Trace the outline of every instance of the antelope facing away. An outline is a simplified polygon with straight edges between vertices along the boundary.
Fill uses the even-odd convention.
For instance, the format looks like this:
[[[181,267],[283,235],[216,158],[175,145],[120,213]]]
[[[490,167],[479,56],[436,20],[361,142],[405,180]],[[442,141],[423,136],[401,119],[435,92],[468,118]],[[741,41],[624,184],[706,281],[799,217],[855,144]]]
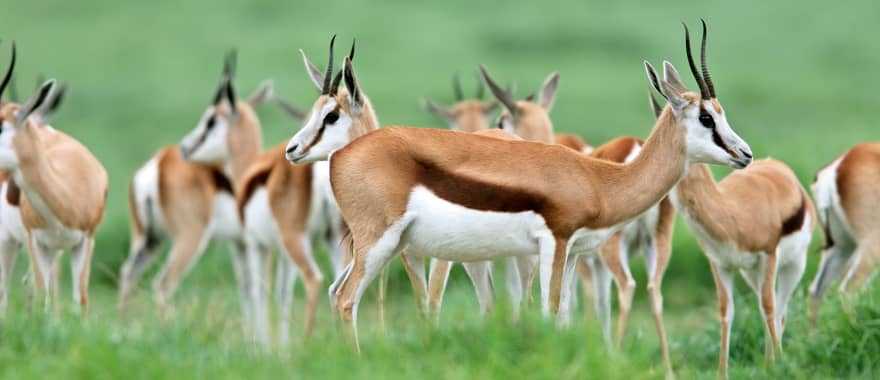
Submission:
[[[515,102],[510,91],[502,89],[491,77],[485,69],[480,69],[481,83],[487,83],[498,103],[503,104],[505,109],[499,117],[498,128],[523,139],[533,138],[541,142],[554,143],[553,127],[549,114],[553,104],[559,81],[559,74],[554,72],[550,74],[541,87],[539,100],[528,99]],[[524,294],[529,294],[536,263],[532,257],[507,259],[507,290],[511,297],[514,319],[518,317],[520,305]],[[490,261],[467,262],[463,265],[475,288],[479,305],[484,316],[490,311],[493,305],[492,265]],[[429,296],[429,309],[434,318],[438,318],[443,296],[452,262],[431,258],[428,292]],[[489,127],[487,123],[472,122],[482,116],[484,122],[487,114],[483,111],[487,106],[482,107],[466,106],[479,102],[475,100],[461,101],[452,107],[460,119],[471,120],[471,130],[459,129],[453,119],[449,120],[451,129],[472,132],[483,130],[472,126]],[[566,142],[573,144],[582,141],[573,136],[565,135]],[[460,87],[455,80],[456,93],[460,95]],[[478,89],[478,99],[482,91],[482,84]]]
[[[0,169],[10,173],[14,182],[20,189],[20,211],[29,253],[35,294],[43,294],[45,307],[48,312],[54,302],[55,277],[53,271],[59,258],[58,253],[70,249],[74,301],[79,304],[82,314],[88,310],[88,285],[95,233],[103,217],[108,187],[107,173],[104,168],[86,147],[71,137],[41,122],[43,117],[29,117],[41,108],[55,87],[55,80],[48,80],[25,104],[5,103],[0,110],[2,129],[0,136]],[[15,50],[14,45],[11,62],[0,88],[0,96],[8,83],[15,65]]]
[[[647,72],[657,86],[662,87],[669,102],[638,157],[627,165],[594,159],[566,147],[527,141],[508,140],[454,131],[398,127],[382,128],[355,140],[321,139],[310,146],[301,145],[318,134],[319,126],[307,126],[291,139],[290,146],[298,147],[287,156],[294,163],[328,159],[331,155],[331,184],[341,212],[353,237],[353,259],[331,287],[337,310],[352,332],[357,347],[357,308],[367,285],[397,252],[399,247],[410,246],[410,254],[461,262],[481,261],[510,256],[538,257],[542,306],[545,313],[567,316],[574,260],[566,256],[595,251],[611,234],[661,200],[683,176],[688,162],[723,164],[742,169],[752,161],[749,146],[732,131],[722,113],[716,113],[718,127],[713,135],[699,122],[699,108],[718,102],[702,98],[686,89],[673,65],[664,61],[664,80],[658,81],[652,67],[646,63]]]
[[[27,242],[27,234],[21,216],[21,190],[14,180],[9,172],[2,171],[0,175],[0,224],[0,316],[4,315],[7,308],[11,277],[19,251]],[[62,84],[54,88],[39,110],[32,113],[30,117],[41,127],[45,127],[46,119],[56,112],[62,101],[67,88]],[[58,288],[59,261],[55,260],[52,269],[53,282],[55,286],[53,296],[57,298]],[[15,84],[10,80],[9,87],[9,99],[13,104],[19,100],[14,94]],[[44,82],[39,80],[37,89]],[[0,110],[5,103],[0,101]]]
[[[880,143],[862,143],[855,146],[818,172],[817,176],[812,188],[817,210],[825,232],[825,244],[818,270],[810,287],[810,319],[815,322],[825,292],[830,285],[841,279],[838,291],[843,294],[852,294],[863,288],[874,273],[880,259],[880,236],[878,236],[877,208],[880,200],[880,191],[877,187],[878,177],[876,169],[880,160]]]
[[[235,203],[234,188],[261,148],[261,133],[259,120],[253,108],[265,102],[271,95],[271,83],[265,82],[245,101],[238,101],[233,82],[235,54],[230,53],[225,59],[223,75],[210,103],[198,122],[196,129],[187,136],[179,146],[172,145],[161,149],[135,173],[129,191],[131,243],[129,256],[121,268],[119,299],[120,310],[124,310],[130,295],[144,271],[156,259],[162,240],[171,239],[171,249],[162,268],[153,282],[154,297],[160,309],[167,309],[171,299],[183,278],[198,260],[212,239],[229,243],[246,323],[249,324],[250,308],[247,302],[250,295],[242,230]]]
[[[758,297],[765,329],[765,353],[771,361],[780,350],[788,303],[803,274],[815,220],[815,213],[811,202],[792,170],[783,163],[772,159],[757,160],[745,170],[733,172],[717,184],[708,166],[696,162],[690,163],[685,176],[669,196],[695,235],[709,262],[716,285],[721,325],[719,376],[727,378],[730,333],[733,317],[733,282],[736,272],[740,273]],[[715,90],[705,62],[706,25],[703,21],[703,40],[701,52],[702,76],[697,70],[689,54],[690,67],[700,87],[700,106],[691,109],[705,135],[711,136],[718,149],[729,152],[738,152],[739,147],[728,144],[719,133],[725,127],[726,119],[724,110],[717,101]],[[670,102],[674,102],[669,88],[654,84]],[[750,158],[752,154],[743,150],[742,155]]]

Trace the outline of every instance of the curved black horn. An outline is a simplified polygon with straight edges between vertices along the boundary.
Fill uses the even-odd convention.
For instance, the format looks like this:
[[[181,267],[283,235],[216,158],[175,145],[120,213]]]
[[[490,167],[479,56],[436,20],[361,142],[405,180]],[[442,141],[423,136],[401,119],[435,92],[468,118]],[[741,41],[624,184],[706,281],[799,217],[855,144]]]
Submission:
[[[454,97],[457,102],[463,101],[464,99],[460,78],[460,77],[457,71],[453,76],[452,81]]]
[[[482,100],[484,96],[485,89],[485,85],[483,81],[479,78],[479,73],[477,73],[477,87],[475,97],[480,100]]]
[[[496,98],[507,108],[509,112],[515,116],[517,108],[512,96],[512,91],[502,89],[489,75],[484,65],[480,65],[479,68],[483,78],[486,83]]]
[[[237,62],[237,49],[233,48],[228,51],[224,61],[223,74],[225,77],[232,78],[236,70]]]
[[[703,79],[698,71],[693,59],[690,41],[689,31],[687,25],[682,21],[685,31],[686,52],[689,64],[692,74],[697,82],[700,89],[701,97],[704,99],[710,99],[711,95]]]
[[[13,40],[11,51],[12,51],[11,55],[10,64],[4,77],[2,83],[0,83],[0,98],[2,95],[9,83],[11,79],[15,64],[16,60],[16,46]]]
[[[701,62],[702,76],[705,83],[707,87],[709,94],[712,99],[716,97],[714,86],[706,61],[707,30],[707,25],[705,21],[701,17],[702,29],[701,58]]]
[[[331,39],[329,50],[328,64],[325,71],[324,78],[324,82],[322,92],[323,96],[329,94],[331,89],[331,84],[333,73],[333,49],[335,41],[336,35],[334,34]]]
[[[356,39],[353,39],[351,49],[348,56],[350,60],[354,61],[353,60],[355,56],[355,51]]]

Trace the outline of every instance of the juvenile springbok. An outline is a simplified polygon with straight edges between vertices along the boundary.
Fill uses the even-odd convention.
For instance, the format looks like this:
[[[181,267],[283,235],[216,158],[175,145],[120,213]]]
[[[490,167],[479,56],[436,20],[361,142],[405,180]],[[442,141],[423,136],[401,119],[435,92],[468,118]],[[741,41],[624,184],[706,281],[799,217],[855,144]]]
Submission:
[[[74,301],[79,304],[81,313],[86,313],[88,306],[88,285],[95,233],[102,219],[107,195],[107,172],[87,148],[71,137],[47,125],[39,125],[40,118],[29,118],[33,113],[39,110],[55,87],[55,80],[48,80],[25,104],[5,103],[0,110],[2,129],[0,136],[0,170],[8,171],[21,192],[20,211],[29,253],[35,294],[43,293],[45,310],[49,310],[54,302],[55,277],[53,271],[61,251],[70,249]],[[0,88],[0,96],[7,85],[15,63],[15,51],[14,46],[10,66]]]
[[[0,170],[0,316],[4,316],[8,303],[10,281],[17,257],[21,249],[27,242],[27,234],[22,220],[20,207],[21,199],[21,191],[9,172]],[[55,113],[62,102],[66,87],[62,84],[54,88],[39,110],[32,113],[30,117],[41,127],[45,127],[47,118]],[[57,259],[53,264],[52,272],[54,287],[53,292],[57,298],[58,288],[59,263]],[[19,101],[14,93],[15,86],[12,80],[9,85],[9,100],[13,103]],[[4,107],[4,102],[0,101],[0,108]]]
[[[320,139],[308,145],[323,127],[311,125],[304,128],[290,141],[289,161],[299,163],[331,158],[331,181],[336,200],[353,237],[353,259],[331,287],[337,310],[350,329],[358,348],[356,321],[359,301],[369,283],[400,247],[410,246],[410,254],[464,262],[489,260],[507,256],[539,257],[541,299],[544,312],[567,316],[574,259],[567,261],[567,255],[592,252],[620,227],[660,201],[682,177],[689,162],[718,163],[742,169],[752,161],[749,146],[731,130],[722,111],[710,116],[717,126],[710,131],[699,122],[699,109],[716,105],[718,101],[687,91],[673,65],[664,61],[664,79],[659,82],[651,65],[645,64],[649,79],[662,89],[669,102],[638,157],[629,164],[617,164],[585,156],[566,147],[528,141],[508,140],[454,131],[398,127],[380,129],[356,139]]]
[[[684,177],[670,194],[670,198],[691,229],[709,261],[716,286],[721,326],[719,376],[727,378],[730,330],[733,318],[733,282],[736,272],[740,273],[758,297],[765,329],[765,353],[769,361],[781,350],[781,342],[788,302],[802,276],[806,264],[807,252],[816,218],[811,201],[792,170],[783,163],[772,158],[754,162],[747,169],[733,172],[717,184],[708,166],[695,162],[690,164]],[[724,120],[725,111],[717,101],[714,87],[705,62],[706,25],[703,21],[702,66],[702,77],[691,59],[689,61],[691,69],[700,86],[703,103],[691,110],[704,134],[716,141],[720,150],[737,153],[740,148],[726,143],[719,131],[719,116]],[[663,87],[661,93],[672,101],[668,88]],[[741,151],[742,156],[751,158],[751,152]]]
[[[600,247],[598,256],[582,256],[579,264],[578,273],[586,287],[591,287],[595,309],[602,328],[606,344],[610,346],[612,341],[611,326],[610,286],[613,279],[617,289],[619,307],[616,334],[616,345],[620,346],[625,333],[634,295],[636,283],[630,271],[629,262],[630,256],[637,252],[643,252],[648,279],[647,288],[656,330],[660,341],[661,351],[667,373],[672,375],[672,367],[669,353],[667,336],[663,322],[663,300],[661,290],[662,281],[671,255],[672,234],[675,216],[674,208],[668,198],[664,197],[659,203],[651,207],[640,216],[629,223],[611,237]],[[598,147],[590,153],[591,157],[618,163],[629,163],[638,156],[644,144],[640,139],[633,137],[618,137]],[[656,111],[658,118],[663,109],[657,105]]]
[[[549,116],[558,86],[559,74],[555,72],[549,75],[539,91],[541,98],[537,101],[530,99],[514,101],[511,92],[500,87],[482,67],[480,71],[481,80],[477,100],[462,100],[460,86],[456,76],[453,83],[459,102],[450,108],[456,112],[445,112],[458,118],[447,117],[451,129],[472,132],[486,130],[489,126],[485,109],[491,107],[480,101],[482,91],[482,84],[487,82],[496,100],[494,104],[504,104],[505,110],[499,117],[498,127],[523,139],[534,138],[541,142],[554,143],[553,125]],[[531,286],[535,264],[533,257],[507,259],[507,290],[511,297],[514,319],[518,317],[523,294],[527,294]],[[474,286],[482,315],[489,313],[493,305],[492,263],[488,261],[462,263]],[[428,292],[429,312],[437,321],[452,262],[431,258]],[[565,135],[565,142],[576,145],[579,140],[571,135]],[[467,129],[461,128],[467,124]]]
[[[877,185],[879,177],[876,169],[880,160],[880,143],[862,143],[853,147],[826,167],[819,171],[812,188],[817,210],[825,232],[825,244],[818,270],[810,287],[810,319],[815,322],[825,292],[830,285],[841,279],[839,289],[840,293],[850,295],[863,288],[873,275],[880,260],[880,239],[877,219],[880,194]]]
[[[242,230],[235,203],[233,185],[239,183],[244,173],[261,149],[261,133],[259,120],[253,109],[270,98],[272,89],[271,82],[265,82],[245,101],[238,101],[233,83],[235,54],[230,53],[226,58],[222,77],[210,104],[204,112],[195,129],[183,139],[182,144],[164,147],[136,172],[131,183],[129,198],[131,238],[130,254],[120,270],[119,309],[124,310],[130,295],[144,271],[157,255],[163,239],[171,240],[171,249],[163,266],[153,283],[155,301],[162,310],[170,308],[170,301],[183,278],[197,261],[211,240],[221,240],[229,243],[246,323],[249,323],[250,308],[247,301],[250,295]]]

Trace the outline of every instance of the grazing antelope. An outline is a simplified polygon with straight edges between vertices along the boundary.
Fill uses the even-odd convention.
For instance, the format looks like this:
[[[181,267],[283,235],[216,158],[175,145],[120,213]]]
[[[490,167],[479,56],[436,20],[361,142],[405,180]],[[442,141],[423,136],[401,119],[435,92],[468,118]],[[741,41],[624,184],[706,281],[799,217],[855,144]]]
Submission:
[[[636,284],[629,267],[630,256],[635,252],[643,252],[648,276],[647,288],[651,304],[651,308],[661,347],[661,352],[668,375],[673,373],[669,354],[667,337],[663,322],[663,302],[661,290],[662,280],[671,255],[671,243],[675,214],[674,209],[668,198],[663,198],[658,204],[651,207],[637,218],[630,222],[600,247],[598,256],[581,256],[578,273],[586,288],[592,286],[591,290],[597,315],[601,323],[606,344],[611,345],[610,288],[612,278],[617,286],[619,311],[616,334],[616,345],[620,346],[625,333]],[[591,157],[618,163],[629,163],[638,156],[644,144],[640,139],[633,137],[618,137],[598,147],[590,153]],[[658,104],[655,113],[659,117],[662,110]]]
[[[811,239],[815,216],[812,204],[792,170],[783,163],[772,159],[766,159],[755,162],[746,169],[734,172],[716,183],[708,166],[690,162],[686,174],[670,194],[672,201],[694,233],[710,264],[716,286],[721,324],[719,375],[727,378],[730,331],[733,318],[733,282],[736,272],[740,273],[758,297],[765,328],[765,353],[770,361],[781,348],[781,339],[789,300],[802,276],[806,263],[807,249]],[[694,118],[703,135],[715,142],[715,148],[733,154],[737,152],[751,160],[751,153],[728,143],[723,137],[722,131],[728,128],[724,110],[717,101],[714,87],[705,62],[706,25],[703,21],[703,39],[701,52],[702,76],[688,54],[692,72],[700,86],[700,104],[687,110]],[[661,86],[655,86],[672,103],[676,102],[673,87]]]
[[[549,114],[554,102],[559,80],[559,74],[555,72],[548,75],[539,92],[541,98],[536,101],[530,97],[525,100],[514,101],[511,91],[502,89],[482,67],[480,73],[482,81],[488,84],[497,102],[505,106],[497,124],[499,129],[526,140],[533,139],[540,142],[555,143],[553,127]],[[531,257],[507,259],[507,290],[511,297],[514,319],[518,318],[522,296],[530,291],[536,262]],[[482,315],[489,313],[493,305],[492,265],[490,261],[462,263],[474,286]],[[430,311],[436,320],[439,316],[442,299],[452,262],[431,258],[428,290]],[[482,128],[487,128],[485,107],[466,106],[475,103],[482,104],[476,100],[468,101],[460,100],[461,90],[456,77],[454,82],[459,103],[453,106],[459,118],[472,121],[481,118],[485,123],[472,122],[471,126],[478,125]],[[579,144],[585,145],[582,140],[572,135],[564,135],[565,142],[571,146]],[[451,129],[472,132],[482,130],[473,128],[471,130],[459,129],[453,119],[449,119]],[[478,97],[482,92],[482,84],[478,90]],[[471,115],[462,110],[470,110]],[[572,148],[580,151],[582,147]]]
[[[574,259],[567,261],[567,256],[595,251],[611,234],[661,200],[683,176],[688,162],[723,164],[742,169],[752,161],[749,146],[732,131],[722,112],[713,113],[718,125],[711,134],[699,121],[699,109],[718,104],[716,100],[688,92],[671,63],[664,62],[664,79],[659,81],[653,68],[645,62],[647,74],[656,87],[662,87],[669,102],[637,158],[626,165],[591,158],[564,146],[502,139],[454,131],[398,127],[380,129],[354,140],[321,140],[309,147],[302,144],[315,136],[320,128],[313,125],[302,129],[290,142],[289,160],[298,163],[331,158],[331,181],[336,200],[353,236],[353,259],[329,289],[335,297],[335,306],[352,333],[357,347],[357,306],[368,284],[401,246],[410,246],[411,254],[456,261],[480,261],[509,256],[538,257],[542,306],[545,314],[567,315]]]
[[[245,101],[238,100],[233,84],[234,56],[231,52],[226,58],[222,77],[211,102],[200,119],[194,131],[187,135],[179,146],[172,145],[161,149],[135,173],[129,191],[131,240],[130,253],[120,272],[119,309],[124,310],[130,295],[144,271],[156,259],[162,240],[171,240],[171,249],[163,266],[153,282],[154,298],[160,309],[168,309],[170,301],[183,278],[198,260],[212,239],[229,243],[245,319],[245,325],[249,324],[250,308],[247,301],[250,295],[243,238],[234,197],[234,188],[261,149],[261,128],[254,108],[271,98],[272,87],[270,82],[265,82]]]
[[[877,234],[877,207],[880,194],[876,185],[878,181],[877,167],[880,162],[880,143],[862,143],[855,146],[818,172],[812,189],[819,218],[824,228],[825,242],[819,267],[810,287],[810,319],[815,322],[826,289],[833,283],[840,280],[839,291],[843,294],[851,294],[863,288],[872,276],[880,259],[880,238]]]
[[[25,104],[5,103],[0,110],[2,129],[0,136],[0,170],[8,171],[20,190],[19,207],[30,259],[35,294],[43,293],[45,310],[49,310],[55,301],[54,291],[56,279],[53,272],[62,250],[71,250],[71,266],[74,301],[80,305],[80,312],[85,313],[88,307],[88,285],[95,232],[103,217],[108,187],[107,173],[101,164],[86,147],[71,137],[47,125],[39,124],[43,117],[31,118],[32,113],[39,111],[55,87],[55,80],[48,80]],[[15,65],[15,50],[14,45],[11,63],[0,88],[0,96],[8,83]]]
[[[9,172],[0,171],[0,316],[4,315],[7,308],[10,285],[10,281],[18,253],[27,242],[27,234],[21,216],[21,191]],[[45,127],[47,118],[56,112],[62,102],[67,87],[62,84],[55,87],[44,102],[40,109],[31,114],[30,118],[41,127]],[[57,259],[53,264],[52,272],[53,282],[56,286],[52,290],[57,298],[59,268]],[[18,101],[13,81],[11,80],[9,86],[9,99],[12,104]],[[0,110],[6,104],[0,101]],[[39,81],[37,89],[41,85],[43,81]]]

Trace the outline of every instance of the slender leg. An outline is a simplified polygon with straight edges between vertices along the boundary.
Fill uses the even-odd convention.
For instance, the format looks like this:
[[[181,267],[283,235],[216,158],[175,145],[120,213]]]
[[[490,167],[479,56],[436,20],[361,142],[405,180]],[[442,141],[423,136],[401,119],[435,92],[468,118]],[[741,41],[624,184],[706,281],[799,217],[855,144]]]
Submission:
[[[655,229],[649,234],[645,254],[646,269],[649,277],[647,287],[649,297],[656,330],[659,338],[662,357],[666,368],[666,378],[671,379],[675,377],[669,347],[668,339],[663,318],[663,308],[662,284],[672,253],[672,238],[675,219],[675,210],[669,198],[664,198],[659,205],[659,215]]]
[[[780,349],[780,341],[777,329],[776,316],[776,279],[777,275],[779,250],[778,249],[772,254],[768,254],[765,260],[764,273],[760,295],[761,301],[761,308],[764,315],[764,320],[765,326],[769,340],[766,340],[770,346],[768,351],[765,354],[769,362],[774,361],[777,353]]]
[[[8,304],[8,300],[10,289],[10,281],[15,265],[16,258],[20,249],[20,244],[10,239],[0,242],[0,318],[5,317]]]
[[[818,313],[826,291],[832,284],[842,277],[847,268],[850,257],[845,255],[840,247],[834,246],[823,251],[817,272],[809,289],[810,296],[809,301],[809,317],[812,327],[815,327],[818,317]]]
[[[588,262],[588,258],[584,255],[576,256],[577,260],[576,270],[580,279],[582,296],[584,304],[589,301],[586,300],[595,300],[596,294],[595,296],[593,285],[593,275]],[[584,312],[584,317],[586,321],[589,317],[589,313]]]
[[[601,258],[606,268],[614,278],[618,291],[619,314],[617,326],[615,346],[619,348],[624,338],[635,289],[636,283],[631,274],[628,261],[629,255],[629,245],[622,237],[622,233],[616,233],[600,248]]]
[[[81,314],[85,316],[88,310],[88,290],[90,274],[91,258],[93,253],[95,240],[91,235],[83,239],[78,246],[73,249],[71,259],[72,287],[74,302],[80,305]]]
[[[304,331],[304,336],[309,337],[312,332],[321,286],[323,282],[323,276],[313,258],[311,243],[306,234],[287,233],[282,236],[282,240],[284,251],[296,266],[302,275],[303,280],[306,293],[306,301]],[[287,286],[292,287],[294,283],[290,282]],[[289,294],[292,296],[292,288]]]
[[[427,315],[428,292],[428,283],[425,277],[425,263],[424,257],[406,254],[401,254],[401,261],[407,274],[414,292],[416,302],[418,309],[423,316]]]
[[[534,279],[539,265],[539,257],[533,256],[520,256],[515,258],[517,268],[519,272],[519,276],[522,283],[522,299],[525,301],[526,305],[530,305],[533,299],[533,293],[532,291]]]
[[[555,238],[548,234],[538,237],[541,297],[543,315],[547,317],[557,312],[559,299],[559,290],[561,286],[561,268],[557,268],[557,261],[561,263],[565,260],[564,243],[559,248]],[[557,252],[561,252],[560,256],[557,260]],[[554,286],[556,291],[552,290]]]
[[[294,289],[295,283],[298,273],[297,267],[288,256],[282,255],[276,264],[276,276],[275,291],[276,303],[279,309],[279,327],[278,334],[279,346],[284,347],[288,346],[290,339],[290,328],[291,316],[294,299]]]
[[[135,288],[143,273],[157,257],[159,240],[150,240],[145,236],[133,238],[128,257],[122,266],[120,272],[120,282],[118,305],[118,309],[120,313],[124,313],[127,304],[132,292]]]
[[[506,286],[510,299],[512,311],[512,318],[514,321],[518,321],[520,316],[522,304],[524,287],[523,284],[525,283],[521,278],[518,262],[517,262],[516,258],[510,257],[504,260],[506,269],[505,275],[506,277]]]
[[[610,293],[612,278],[610,273],[603,261],[596,257],[590,257],[588,260],[592,275],[594,292],[595,296],[594,301],[595,311],[601,325],[606,348],[613,348],[611,328],[611,295]]]
[[[240,307],[242,311],[242,324],[245,331],[245,335],[248,336],[253,333],[250,329],[252,325],[252,317],[251,313],[253,309],[250,298],[251,291],[250,287],[254,285],[249,275],[247,255],[247,244],[249,244],[246,239],[245,242],[239,241],[230,242],[229,250],[238,287],[240,303]]]
[[[491,261],[482,261],[478,262],[462,263],[474,287],[476,293],[476,297],[480,308],[481,315],[485,317],[491,313],[493,306],[494,291],[491,276]]]
[[[29,249],[29,254],[31,258],[32,276],[35,291],[34,294],[42,294],[44,297],[44,312],[48,314],[51,310],[52,306],[53,281],[52,268],[57,252],[48,250],[39,243],[34,235],[30,234],[28,243]]]
[[[453,262],[432,258],[429,265],[428,292],[428,313],[437,325],[439,322],[439,318],[446,286]]]
[[[379,328],[383,335],[385,334],[386,330],[385,306],[387,293],[388,279],[389,274],[388,271],[388,265],[383,266],[380,272],[379,277],[378,300],[377,300]]]
[[[575,269],[579,260],[578,261],[579,256],[572,256],[567,258],[564,269],[563,276],[563,285],[560,300],[560,307],[559,314],[557,319],[561,327],[569,327],[571,324],[572,318],[574,294]]]
[[[208,241],[208,237],[203,230],[186,233],[182,233],[177,235],[165,264],[160,272],[156,277],[153,283],[156,302],[159,307],[162,314],[166,314],[170,305],[170,301],[177,289],[182,279],[200,257],[204,251]]]
[[[804,246],[802,252],[797,252],[798,260],[779,267],[777,279],[776,298],[778,303],[776,320],[779,339],[781,343],[784,335],[785,324],[789,303],[805,271],[807,260],[807,250],[808,246]]]
[[[249,242],[247,245],[247,258],[248,276],[251,280],[250,289],[250,303],[253,309],[251,313],[252,319],[252,324],[251,331],[253,332],[254,343],[267,347],[269,343],[269,329],[267,297],[267,288],[264,262],[265,262],[269,255],[268,250],[259,244]]]
[[[730,334],[734,316],[733,283],[733,274],[728,270],[717,266],[710,262],[712,272],[716,287],[716,293],[718,301],[721,326],[721,337],[719,359],[719,366],[718,373],[720,379],[728,379],[728,367],[730,340]]]
[[[852,294],[858,290],[862,289],[872,276],[880,261],[880,242],[873,239],[868,239],[860,242],[854,254],[853,261],[846,276],[840,286],[841,291],[845,293]]]

